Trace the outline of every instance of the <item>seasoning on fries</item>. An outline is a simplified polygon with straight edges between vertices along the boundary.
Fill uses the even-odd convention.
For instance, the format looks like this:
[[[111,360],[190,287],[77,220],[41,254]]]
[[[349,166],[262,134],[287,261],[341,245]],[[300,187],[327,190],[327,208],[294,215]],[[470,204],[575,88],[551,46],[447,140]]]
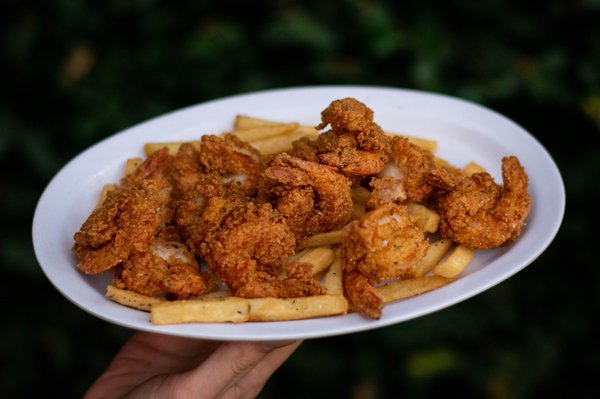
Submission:
[[[281,321],[333,316],[355,311],[373,319],[380,318],[386,304],[419,295],[452,283],[471,262],[477,251],[507,245],[516,239],[530,210],[527,175],[515,156],[502,158],[503,184],[499,184],[480,166],[473,162],[461,169],[435,156],[437,141],[387,133],[375,121],[373,111],[353,98],[332,101],[321,113],[321,123],[314,128],[295,121],[281,122],[237,114],[231,132],[203,136],[191,142],[142,143],[147,158],[126,159],[123,179],[104,188],[98,205],[75,235],[73,249],[79,270],[85,274],[115,273],[112,283],[107,287],[106,297],[120,304],[148,312],[153,324]]]

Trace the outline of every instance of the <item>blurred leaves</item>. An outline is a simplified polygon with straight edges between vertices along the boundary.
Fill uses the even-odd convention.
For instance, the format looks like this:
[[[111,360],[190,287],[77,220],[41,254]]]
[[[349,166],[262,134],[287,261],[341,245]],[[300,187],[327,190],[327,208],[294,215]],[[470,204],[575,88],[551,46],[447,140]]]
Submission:
[[[79,397],[130,333],[86,314],[61,297],[43,277],[33,254],[30,235],[34,207],[46,184],[67,161],[93,143],[135,123],[181,107],[232,94],[276,87],[325,84],[367,84],[428,90],[476,101],[508,116],[528,130],[548,149],[561,170],[567,190],[567,215],[557,239],[535,263],[510,280],[470,300],[425,317],[375,331],[307,342],[267,385],[262,397],[348,397],[352,398],[435,397],[458,391],[464,397],[597,397],[599,389],[589,383],[600,370],[600,350],[593,327],[599,323],[600,301],[594,222],[600,217],[596,203],[600,171],[600,1],[500,1],[401,2],[369,0],[304,1],[270,0],[260,2],[220,1],[113,0],[105,2],[55,0],[45,1],[0,1],[0,51],[3,67],[0,103],[1,215],[0,253],[5,286],[1,298],[7,303],[19,303],[3,315],[1,349],[5,360],[0,385],[1,397],[29,397],[41,394]]]
[[[456,367],[458,359],[457,358],[457,354],[448,348],[428,348],[425,351],[412,353],[407,361],[407,372],[410,377],[418,379],[427,379],[448,371]]]
[[[593,93],[583,100],[582,106],[585,113],[595,124],[600,131],[600,94],[596,93]]]

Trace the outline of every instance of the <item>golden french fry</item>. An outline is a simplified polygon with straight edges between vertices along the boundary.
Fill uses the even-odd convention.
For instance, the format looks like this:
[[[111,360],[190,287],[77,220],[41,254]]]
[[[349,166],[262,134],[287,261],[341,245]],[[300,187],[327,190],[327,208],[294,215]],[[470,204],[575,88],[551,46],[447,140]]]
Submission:
[[[470,176],[476,173],[487,173],[486,169],[484,168],[480,165],[474,162],[470,162],[463,168],[463,172],[468,176]]]
[[[356,186],[352,187],[351,192],[352,200],[356,203],[362,204],[365,205],[369,200],[371,196],[371,191],[366,188],[362,186]]]
[[[309,237],[302,241],[298,247],[298,249],[303,249],[311,247],[328,246],[341,243],[342,240],[345,234],[343,230],[341,229],[327,232],[321,233],[316,234]]]
[[[437,231],[440,219],[440,215],[434,211],[420,204],[412,202],[409,202],[407,205],[408,211],[411,221],[424,231],[429,233],[433,233]]]
[[[323,285],[328,295],[343,295],[343,285],[342,278],[343,272],[341,258],[338,250],[335,258],[328,270],[323,279]]]
[[[313,248],[308,247],[297,251],[292,255],[288,258],[287,264],[289,265],[290,264],[298,261],[298,259],[312,249]]]
[[[353,206],[352,217],[353,220],[360,219],[366,212],[366,206],[363,204],[357,202],[353,202]]]
[[[457,277],[472,260],[475,255],[475,250],[467,248],[461,245],[457,245],[452,251],[445,260],[435,266],[432,270],[432,274],[452,279]]]
[[[209,300],[220,299],[230,297],[232,296],[232,292],[229,290],[215,290],[202,295],[191,297],[188,299],[201,300]]]
[[[315,295],[315,296],[292,298],[256,298],[248,299],[250,306],[250,312],[249,321],[272,321],[295,320],[344,314],[348,311],[348,304],[343,295]]]
[[[250,302],[244,298],[232,297],[225,298],[215,298],[207,300],[180,300],[160,303],[151,307],[151,322],[158,325],[200,322],[210,323],[215,322],[225,322],[240,323],[249,320]]]
[[[296,122],[291,124],[271,125],[254,127],[245,129],[241,129],[230,132],[241,140],[248,142],[252,142],[281,136],[288,134],[296,130],[299,126]]]
[[[419,277],[424,275],[430,272],[441,260],[445,256],[452,245],[452,241],[444,238],[430,244],[427,251],[426,255],[418,262],[415,272],[415,276]]]
[[[187,143],[184,141],[179,142],[149,142],[144,145],[144,151],[146,156],[148,156],[155,152],[160,150],[165,147],[167,147],[169,151],[169,154],[174,155],[177,153],[182,144]],[[190,142],[196,149],[200,149],[200,140],[190,141]]]
[[[96,208],[100,207],[102,205],[106,198],[109,192],[113,190],[118,186],[114,184],[107,184],[105,185],[104,185],[100,193],[99,200],[96,206]]]
[[[161,298],[151,297],[116,287],[112,285],[108,285],[105,294],[106,298],[125,306],[144,311],[150,311],[153,305],[165,302],[165,300]]]
[[[300,125],[296,128],[295,133],[302,134],[310,138],[316,138],[317,135],[319,135],[319,131],[313,126],[305,125]]]
[[[315,275],[324,270],[331,265],[335,258],[335,254],[333,250],[328,247],[317,247],[312,249],[311,249],[301,256],[298,260],[298,262],[307,263],[312,264],[312,275]]]
[[[249,116],[245,115],[237,115],[235,119],[234,125],[234,129],[237,130],[248,129],[261,126],[274,126],[283,124],[282,122],[278,122]]]
[[[405,136],[410,142],[432,153],[436,153],[438,143],[434,140],[426,139],[415,137],[409,136]]]
[[[269,155],[282,152],[289,151],[293,149],[292,143],[297,140],[304,137],[316,138],[318,132],[316,129],[304,126],[300,126],[292,132],[287,134],[254,141],[249,143],[255,148],[264,155]]]
[[[435,157],[434,160],[435,165],[439,167],[450,169],[455,169],[455,168],[451,163],[444,159],[437,157]]]
[[[131,158],[126,161],[125,170],[125,176],[127,176],[134,172],[137,168],[144,160],[141,158]]]
[[[417,278],[395,281],[376,288],[377,291],[385,303],[387,303],[411,297],[436,289],[449,283],[451,279],[439,276],[423,276]]]

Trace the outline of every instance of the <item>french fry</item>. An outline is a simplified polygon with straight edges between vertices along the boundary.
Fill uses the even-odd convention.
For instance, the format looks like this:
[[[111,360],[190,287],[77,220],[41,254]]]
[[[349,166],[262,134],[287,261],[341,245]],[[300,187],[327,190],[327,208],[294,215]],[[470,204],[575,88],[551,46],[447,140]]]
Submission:
[[[165,302],[153,305],[151,309],[151,322],[156,325],[190,323],[198,322],[207,323],[227,322],[238,323],[249,321],[250,305],[249,301],[243,298],[233,297],[216,298],[205,300],[181,300]]]
[[[105,200],[109,192],[113,190],[118,186],[114,184],[107,184],[105,185],[104,185],[100,193],[99,199],[97,204],[96,207],[97,208],[101,206]]]
[[[194,297],[190,297],[189,299],[200,300],[208,300],[221,299],[233,296],[231,291],[229,290],[215,290],[199,296]]]
[[[287,264],[289,265],[290,264],[298,261],[298,259],[312,249],[311,247],[306,247],[306,248],[298,250],[292,255],[288,258]]]
[[[357,203],[361,204],[366,205],[369,200],[371,196],[371,191],[370,191],[366,188],[362,186],[354,186],[356,187],[352,187],[351,192],[352,200]]]
[[[467,248],[461,245],[457,245],[452,251],[445,260],[435,266],[432,270],[432,274],[452,279],[456,278],[472,260],[475,255],[475,250]]]
[[[452,280],[441,276],[424,276],[416,278],[395,281],[376,288],[377,291],[385,303],[392,302],[422,294],[429,291],[439,288],[449,283]]]
[[[445,168],[450,169],[455,169],[452,165],[451,163],[444,159],[438,157],[434,157],[434,162],[436,166]]]
[[[416,266],[416,270],[415,275],[418,277],[422,276],[430,272],[441,260],[445,256],[452,245],[452,241],[448,239],[443,238],[434,242],[429,245],[426,255],[420,260]]]
[[[148,156],[155,152],[160,150],[165,147],[167,147],[169,151],[169,154],[174,155],[177,153],[182,144],[187,143],[184,141],[179,142],[149,142],[144,145],[144,151],[146,156]],[[189,141],[196,149],[200,149],[200,140],[196,140],[194,141]]]
[[[352,219],[354,220],[358,219],[363,216],[366,212],[366,206],[363,204],[357,202],[353,202],[352,207],[353,205],[352,215]]]
[[[237,130],[248,129],[261,126],[274,126],[283,124],[282,122],[278,122],[244,115],[236,115],[234,123],[234,129]]]
[[[316,138],[318,131],[312,127],[301,126],[290,133],[285,135],[272,137],[254,141],[250,143],[252,146],[264,155],[269,155],[292,150],[293,146],[292,143],[297,140],[304,137]]]
[[[288,122],[276,121],[270,120],[244,115],[237,115],[234,122],[234,130],[240,130],[263,126],[269,126],[282,125],[291,124]],[[314,132],[318,133],[314,126],[308,125],[299,125],[297,129],[307,132]],[[293,123],[297,123],[295,122],[290,122]]]
[[[142,158],[131,158],[126,161],[125,170],[125,176],[128,176],[135,171],[140,164],[144,161]]]
[[[343,230],[339,229],[313,235],[303,240],[298,247],[298,249],[303,249],[311,247],[328,246],[341,243],[342,240],[345,234]]]
[[[437,141],[428,139],[421,138],[410,136],[403,136],[405,137],[412,143],[432,153],[435,153],[437,149]]]
[[[409,202],[407,205],[408,211],[411,221],[424,231],[429,233],[433,233],[437,231],[440,219],[440,215],[434,211],[420,204],[412,202]]]
[[[470,176],[476,173],[487,173],[486,169],[484,168],[480,165],[474,162],[470,162],[463,168],[463,172],[468,176]]]
[[[343,284],[342,279],[343,271],[341,259],[339,251],[337,249],[335,258],[328,270],[323,279],[323,285],[328,295],[343,295]]]
[[[250,310],[249,321],[272,321],[295,320],[311,318],[344,314],[348,311],[348,304],[343,295],[316,295],[315,296],[292,298],[256,298],[248,299],[250,306]]]
[[[315,275],[324,270],[331,265],[335,258],[335,254],[333,250],[328,247],[323,246],[311,249],[298,258],[298,262],[307,263],[312,264],[312,275]]]
[[[242,140],[248,142],[252,142],[277,137],[290,133],[296,130],[299,126],[296,122],[291,124],[284,124],[260,126],[236,130],[229,132]]]
[[[107,285],[105,297],[124,306],[148,312],[154,305],[165,302],[165,299],[142,295],[138,293],[116,287],[112,285]]]

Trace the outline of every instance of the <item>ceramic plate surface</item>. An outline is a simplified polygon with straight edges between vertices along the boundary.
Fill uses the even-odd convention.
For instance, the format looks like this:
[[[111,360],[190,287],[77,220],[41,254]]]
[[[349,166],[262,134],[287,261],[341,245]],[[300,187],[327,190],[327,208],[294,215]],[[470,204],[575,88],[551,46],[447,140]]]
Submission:
[[[182,336],[224,340],[273,340],[323,337],[374,329],[412,319],[450,306],[484,291],[508,278],[531,263],[548,247],[558,230],[564,214],[565,194],[561,176],[552,158],[534,137],[514,122],[491,110],[457,98],[417,91],[377,87],[353,86],[318,86],[273,90],[227,97],[182,109],[131,127],[96,144],[73,159],[50,182],[40,199],[35,212],[32,232],[36,256],[44,272],[53,285],[67,298],[82,309],[107,321],[129,328]],[[242,114],[274,120],[291,121],[314,125],[320,123],[320,113],[332,100],[353,97],[369,106],[374,112],[375,120],[385,131],[438,140],[437,155],[460,167],[473,160],[483,166],[501,183],[501,158],[506,155],[517,155],[528,174],[533,208],[520,237],[507,248],[480,251],[456,281],[435,291],[385,306],[381,320],[369,320],[357,314],[288,322],[259,322],[235,324],[193,324],[157,326],[151,324],[148,313],[131,309],[109,301],[103,295],[112,275],[86,276],[74,269],[75,260],[71,252],[73,237],[94,207],[104,184],[117,182],[122,175],[125,159],[143,156],[143,143],[155,141],[175,141],[197,139],[204,134],[215,134],[232,129],[235,115]]]

